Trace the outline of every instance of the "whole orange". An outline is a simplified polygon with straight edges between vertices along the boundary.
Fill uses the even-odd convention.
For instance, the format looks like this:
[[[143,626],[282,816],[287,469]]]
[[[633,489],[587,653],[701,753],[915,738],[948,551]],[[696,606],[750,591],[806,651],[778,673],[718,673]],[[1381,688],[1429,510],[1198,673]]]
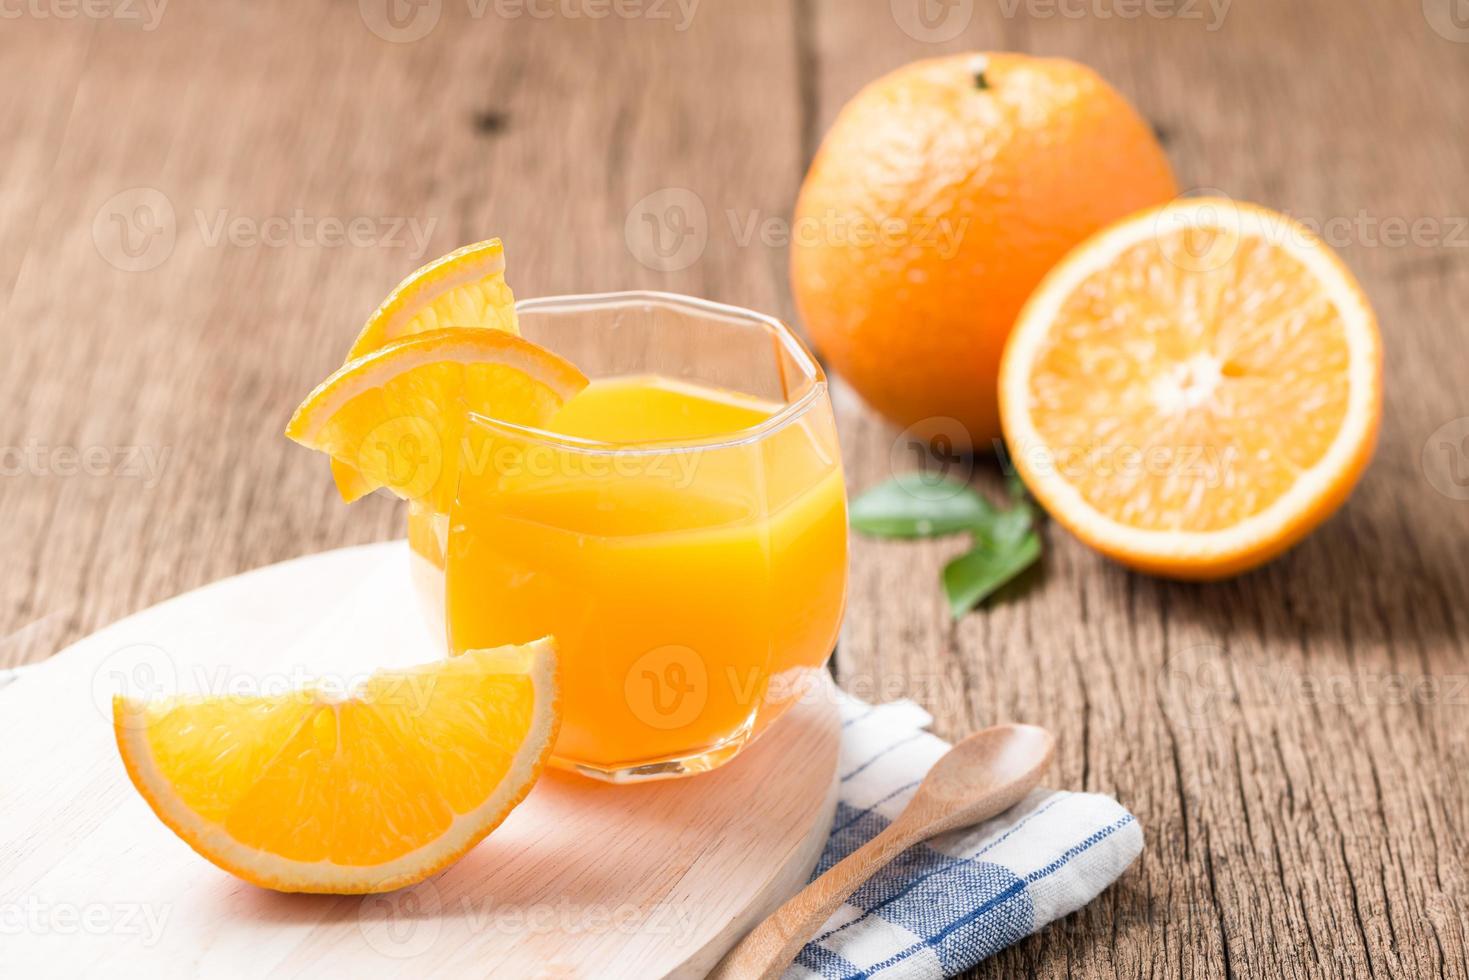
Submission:
[[[810,338],[827,360],[875,409],[902,428],[949,417],[961,423],[972,447],[988,449],[999,436],[997,374],[1004,343],[1019,310],[1037,283],[1072,247],[1119,218],[1176,197],[1175,177],[1151,129],[1128,102],[1091,69],[1068,60],[992,52],[920,61],[871,83],[844,108],[819,150],[798,199],[792,237],[792,289]]]

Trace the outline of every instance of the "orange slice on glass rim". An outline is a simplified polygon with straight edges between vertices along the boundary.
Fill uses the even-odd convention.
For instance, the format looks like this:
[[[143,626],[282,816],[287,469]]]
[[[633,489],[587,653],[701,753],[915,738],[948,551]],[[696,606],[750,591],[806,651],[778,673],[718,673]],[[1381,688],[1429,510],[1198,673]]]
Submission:
[[[513,335],[519,334],[514,296],[504,277],[506,267],[503,244],[498,238],[464,246],[425,265],[400,282],[367,321],[349,351],[348,361],[364,356],[393,341],[422,332],[452,327],[498,329]],[[381,486],[357,471],[349,462],[332,459],[333,478],[344,500],[350,503]]]
[[[1177,578],[1210,579],[1245,571],[1285,551],[1333,513],[1349,496],[1373,454],[1381,413],[1382,344],[1373,310],[1349,270],[1323,242],[1296,221],[1259,207],[1223,199],[1189,199],[1126,218],[1078,246],[1044,278],[1025,306],[1008,340],[1000,373],[1001,414],[1010,455],[1033,495],[1062,524],[1094,548],[1134,568]]]
[[[448,514],[462,462],[477,457],[466,448],[468,414],[477,413],[516,425],[544,426],[567,400],[587,385],[587,378],[567,360],[531,342],[502,331],[447,328],[419,333],[394,341],[345,365],[322,383],[300,404],[285,430],[289,438],[347,464],[374,485],[386,487],[400,497],[422,503],[435,513]]]

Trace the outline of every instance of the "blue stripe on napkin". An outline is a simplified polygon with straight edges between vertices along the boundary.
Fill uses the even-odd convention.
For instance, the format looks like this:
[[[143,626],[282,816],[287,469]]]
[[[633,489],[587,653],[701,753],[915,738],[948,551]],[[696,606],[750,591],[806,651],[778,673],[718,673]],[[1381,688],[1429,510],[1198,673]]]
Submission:
[[[1120,875],[1142,849],[1142,832],[1133,816],[1110,797],[1039,789],[1007,813],[980,826],[948,834],[911,849],[850,897],[787,971],[786,979],[883,977],[887,980],[932,980],[957,974],[1088,902]],[[911,799],[924,774],[950,746],[924,730],[932,719],[911,701],[873,707],[844,696],[840,791],[831,836],[814,874],[819,875],[883,830]]]

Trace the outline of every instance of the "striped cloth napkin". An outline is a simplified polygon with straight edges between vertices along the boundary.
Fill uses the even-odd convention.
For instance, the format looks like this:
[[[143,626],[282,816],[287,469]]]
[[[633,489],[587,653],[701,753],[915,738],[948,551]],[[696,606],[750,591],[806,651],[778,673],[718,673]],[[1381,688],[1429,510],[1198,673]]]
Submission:
[[[886,980],[923,980],[952,976],[1087,903],[1114,881],[1140,853],[1144,838],[1135,817],[1109,796],[1038,789],[1010,811],[984,824],[944,835],[911,849],[852,895],[787,969],[785,980],[880,977]],[[933,719],[909,700],[874,706],[843,696],[839,797],[830,840],[813,876],[820,874],[884,829],[912,797],[925,773],[950,746],[924,730]]]

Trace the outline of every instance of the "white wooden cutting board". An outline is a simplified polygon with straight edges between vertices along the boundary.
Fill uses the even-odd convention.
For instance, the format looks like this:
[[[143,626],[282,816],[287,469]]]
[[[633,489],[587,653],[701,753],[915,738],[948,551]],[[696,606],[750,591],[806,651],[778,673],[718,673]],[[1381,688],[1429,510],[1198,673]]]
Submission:
[[[0,972],[7,976],[209,977],[323,975],[350,977],[660,978],[702,976],[745,930],[803,884],[824,843],[833,808],[839,727],[830,698],[807,699],[751,749],[720,771],[680,781],[617,788],[552,772],[489,838],[448,871],[409,890],[369,897],[282,895],[239,881],[199,857],[160,823],[130,785],[114,748],[109,699],[118,686],[165,691],[298,683],[302,671],[344,677],[443,655],[417,611],[403,543],[346,549],[271,566],[172,599],[90,636],[45,663],[0,677]]]

